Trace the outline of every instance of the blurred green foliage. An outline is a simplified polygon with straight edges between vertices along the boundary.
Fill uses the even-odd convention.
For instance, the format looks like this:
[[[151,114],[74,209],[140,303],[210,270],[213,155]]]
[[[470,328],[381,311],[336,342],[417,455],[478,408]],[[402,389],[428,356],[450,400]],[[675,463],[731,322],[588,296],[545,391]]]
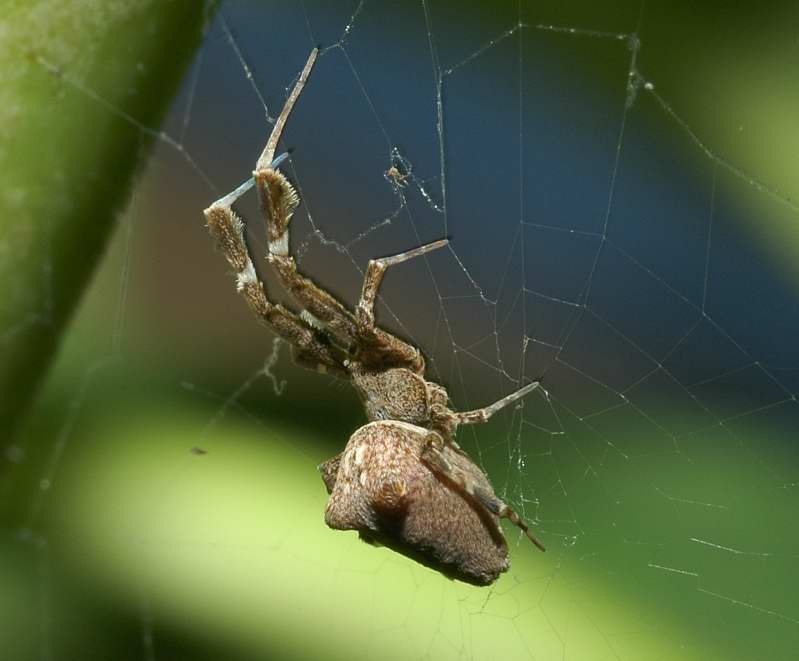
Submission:
[[[156,132],[139,128],[158,126],[200,41],[212,4],[187,0],[112,2],[104,0],[66,0],[57,2],[17,0],[4,2],[0,28],[0,169],[4,173],[0,194],[0,421],[0,440],[8,441],[51,361],[65,329],[101,255],[118,214],[128,198],[134,173],[143,163]]]

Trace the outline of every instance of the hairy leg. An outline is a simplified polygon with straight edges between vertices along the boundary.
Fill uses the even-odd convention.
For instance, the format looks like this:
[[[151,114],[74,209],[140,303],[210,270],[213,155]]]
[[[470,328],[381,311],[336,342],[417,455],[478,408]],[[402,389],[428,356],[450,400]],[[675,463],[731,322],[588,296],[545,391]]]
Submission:
[[[301,353],[307,363],[316,361],[316,368],[336,372],[343,372],[343,355],[323,340],[319,333],[305,323],[296,315],[279,305],[271,303],[266,296],[263,285],[257,275],[244,239],[242,221],[231,209],[232,203],[252,185],[248,182],[228,195],[215,202],[204,212],[209,230],[234,272],[238,290],[254,313]]]
[[[444,239],[392,256],[370,260],[365,275],[360,298],[356,308],[356,318],[359,337],[365,344],[376,352],[382,359],[397,365],[406,366],[420,374],[424,371],[424,361],[418,349],[375,326],[374,304],[385,273],[388,268],[445,246],[449,243]]]
[[[277,169],[284,157],[273,158],[285,125],[292,110],[306,83],[318,55],[318,49],[313,49],[296,84],[276,121],[262,153],[257,162],[253,175],[266,225],[268,244],[268,259],[276,271],[286,289],[305,310],[303,317],[314,326],[327,330],[347,346],[354,344],[356,332],[354,316],[341,302],[298,271],[295,260],[289,253],[289,225],[293,213],[299,204],[299,198],[294,188],[282,172]]]
[[[489,512],[501,518],[507,518],[524,532],[529,539],[541,550],[545,550],[544,546],[529,529],[526,523],[519,517],[517,513],[495,495],[493,491],[488,485],[487,479],[480,469],[469,460],[473,468],[472,473],[458,466],[447,458],[444,453],[443,439],[436,434],[431,434],[421,456],[422,461],[432,470],[454,484],[480,506]],[[478,471],[479,475],[475,475],[474,471]]]
[[[540,386],[540,382],[536,381],[525,386],[497,401],[485,407],[470,411],[454,413],[458,424],[477,424],[485,422],[495,413],[514,402],[522,398]]]

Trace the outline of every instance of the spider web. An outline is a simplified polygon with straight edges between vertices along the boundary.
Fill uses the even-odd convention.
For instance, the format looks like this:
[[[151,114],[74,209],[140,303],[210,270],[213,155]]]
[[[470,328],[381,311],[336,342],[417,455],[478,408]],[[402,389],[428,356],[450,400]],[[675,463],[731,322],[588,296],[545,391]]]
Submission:
[[[16,472],[0,493],[23,504],[6,552],[11,566],[24,568],[9,594],[19,596],[32,657],[71,658],[79,648],[144,658],[537,658],[790,658],[799,642],[799,607],[789,585],[799,546],[795,530],[799,362],[795,342],[799,321],[791,248],[798,221],[785,145],[757,111],[797,57],[796,35],[778,29],[779,11],[757,23],[752,16],[685,15],[646,7],[562,10],[539,4],[463,5],[418,2],[223,4],[164,127],[135,126],[158,137],[157,147],[79,316],[25,438],[4,451]],[[283,135],[292,155],[284,167],[303,200],[292,224],[292,249],[304,271],[352,306],[368,260],[449,236],[449,247],[388,271],[378,307],[378,322],[418,345],[428,358],[430,376],[448,387],[456,410],[476,409],[539,377],[544,387],[485,426],[461,429],[459,441],[549,548],[543,556],[509,526],[512,569],[489,589],[455,584],[388,551],[323,528],[324,493],[315,465],[338,451],[363,418],[347,385],[293,367],[286,349],[252,320],[202,225],[201,209],[245,180],[311,47],[322,43],[322,54]],[[253,251],[264,254],[263,225],[253,199],[240,203]],[[745,83],[731,84],[722,63],[730,43],[741,44]],[[288,301],[273,277],[259,264],[271,299]],[[719,110],[720,100],[751,89],[751,95]],[[63,72],[64,84],[91,95]],[[778,44],[755,56],[768,37]],[[686,53],[673,61],[676,41]]]

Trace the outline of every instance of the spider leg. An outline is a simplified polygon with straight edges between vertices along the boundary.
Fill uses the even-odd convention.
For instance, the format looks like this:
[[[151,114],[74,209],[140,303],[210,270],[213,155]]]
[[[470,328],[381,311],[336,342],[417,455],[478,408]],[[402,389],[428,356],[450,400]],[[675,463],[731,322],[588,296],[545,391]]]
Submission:
[[[506,518],[523,531],[526,535],[542,552],[545,548],[530,530],[527,524],[519,517],[517,513],[495,495],[491,489],[479,483],[473,476],[446,458],[443,449],[443,440],[436,434],[431,434],[421,454],[421,460],[432,470],[456,485],[480,506],[489,512],[501,518]]]
[[[365,275],[360,298],[356,308],[356,318],[359,336],[366,340],[384,356],[397,363],[406,364],[421,374],[424,369],[424,361],[418,349],[394,336],[376,327],[374,309],[375,301],[386,270],[390,267],[448,245],[448,239],[442,239],[399,254],[369,261]]]
[[[375,324],[374,308],[375,300],[386,270],[391,266],[401,263],[445,246],[449,243],[447,239],[442,239],[399,254],[369,261],[362,288],[361,296],[356,309],[356,314],[359,330],[363,331],[371,329]]]
[[[525,386],[497,401],[485,407],[470,411],[454,413],[456,419],[459,424],[473,424],[484,423],[495,413],[514,402],[522,398],[540,386],[540,381],[535,381]]]
[[[274,155],[284,127],[290,113],[305,85],[312,69],[318,56],[319,48],[313,48],[295,85],[274,125],[266,144],[256,164],[256,170],[264,170],[270,167],[273,167]]]
[[[252,181],[248,181],[228,195],[215,202],[204,212],[209,230],[214,237],[236,276],[237,288],[255,314],[270,326],[296,349],[306,362],[315,361],[315,367],[321,371],[343,372],[343,356],[337,355],[336,349],[325,342],[318,332],[305,323],[299,317],[280,305],[271,303],[266,297],[263,284],[258,277],[244,239],[242,221],[231,208],[236,199],[252,186]]]
[[[309,76],[318,55],[318,49],[314,48],[311,52],[300,76],[278,117],[261,155],[258,160],[253,174],[260,201],[261,210],[266,222],[268,245],[268,259],[275,269],[284,287],[305,309],[303,316],[309,324],[328,330],[346,345],[352,345],[356,338],[356,326],[354,316],[345,306],[329,293],[298,272],[295,260],[289,253],[289,226],[292,216],[300,201],[295,189],[282,172],[277,169],[283,157],[274,158],[274,154],[289,116]]]
[[[277,169],[284,157],[273,158],[283,130],[294,106],[306,83],[318,55],[318,49],[313,49],[310,54],[301,74],[278,117],[256,166],[253,176],[266,224],[268,243],[268,259],[275,269],[284,287],[304,309],[300,316],[311,327],[330,333],[347,349],[367,344],[369,351],[361,352],[362,364],[384,368],[389,364],[408,366],[421,374],[424,369],[424,361],[418,349],[374,326],[373,304],[385,268],[445,245],[447,241],[440,241],[396,256],[370,262],[359,307],[358,317],[348,310],[339,300],[298,271],[294,257],[289,254],[289,226],[292,215],[299,204],[299,196],[284,174]],[[367,313],[363,318],[360,308],[365,306]]]

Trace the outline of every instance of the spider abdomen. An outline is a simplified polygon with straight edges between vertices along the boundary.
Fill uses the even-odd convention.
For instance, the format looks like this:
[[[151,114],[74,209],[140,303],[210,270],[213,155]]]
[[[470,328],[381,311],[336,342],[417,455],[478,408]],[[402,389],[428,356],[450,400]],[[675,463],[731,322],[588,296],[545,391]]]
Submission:
[[[485,475],[466,455],[447,445],[439,449],[440,455],[471,482],[468,488],[447,479],[425,464],[424,454],[431,444],[441,443],[441,438],[430,430],[403,422],[387,420],[369,423],[354,432],[343,453],[319,466],[330,495],[325,514],[326,523],[333,529],[358,530],[366,541],[378,542],[454,577],[473,583],[490,584],[509,567],[506,543],[501,531],[498,517],[479,506],[467,492],[479,488],[493,494],[493,490]]]

